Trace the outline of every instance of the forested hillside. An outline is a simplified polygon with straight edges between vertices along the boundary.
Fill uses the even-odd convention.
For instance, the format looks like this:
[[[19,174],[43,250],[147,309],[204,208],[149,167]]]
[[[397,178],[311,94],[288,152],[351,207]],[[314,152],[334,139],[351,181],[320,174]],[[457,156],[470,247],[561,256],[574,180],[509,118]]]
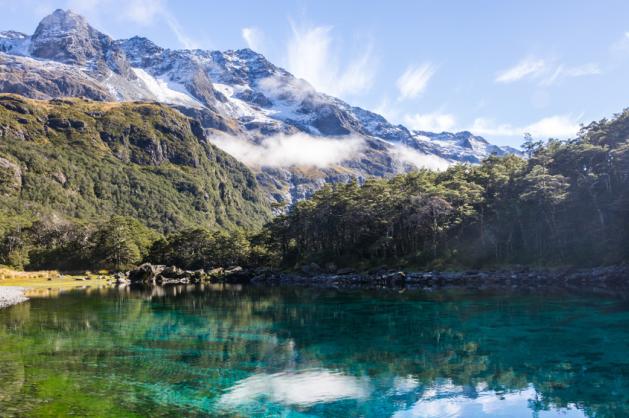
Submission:
[[[270,218],[270,209],[252,173],[243,165],[206,141],[201,128],[197,122],[164,105],[149,103],[106,103],[75,99],[37,101],[14,95],[0,95],[0,248],[0,263],[21,266],[28,264],[28,248],[57,248],[74,239],[74,245],[81,247],[94,226],[109,220],[114,215],[130,218],[118,223],[165,233],[192,226],[214,229],[249,228],[259,227]],[[59,264],[68,260],[57,256]]]
[[[513,156],[488,158],[480,165],[457,165],[441,173],[424,170],[386,180],[369,180],[362,186],[355,183],[329,186],[317,193],[309,200],[300,202],[285,216],[277,218],[267,227],[265,239],[287,266],[312,261],[365,267],[382,264],[428,267],[476,267],[515,264],[552,265],[589,265],[629,261],[629,110],[611,119],[593,123],[582,130],[578,138],[568,141],[549,140],[545,145],[527,137],[524,146],[529,158],[524,159]]]
[[[270,221],[270,212],[249,170],[208,143],[194,121],[165,106],[143,103],[96,103],[77,99],[39,102],[8,95],[0,97],[0,194],[0,264],[31,268],[127,268],[144,260],[194,269],[236,265],[297,267],[312,262],[362,268],[385,265],[414,268],[483,268],[508,265],[577,266],[624,263],[629,260],[629,110],[610,119],[590,124],[574,140],[535,142],[529,136],[523,145],[528,158],[490,156],[479,165],[459,164],[442,172],[423,170],[390,178],[330,185]]]

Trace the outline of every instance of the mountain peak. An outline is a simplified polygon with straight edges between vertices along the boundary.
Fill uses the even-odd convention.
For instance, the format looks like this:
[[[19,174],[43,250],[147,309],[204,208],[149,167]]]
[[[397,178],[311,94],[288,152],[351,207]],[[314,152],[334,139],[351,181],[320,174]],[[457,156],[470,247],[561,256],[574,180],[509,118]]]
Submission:
[[[83,16],[76,13],[71,10],[56,9],[55,11],[41,20],[35,33],[48,30],[57,30],[63,32],[70,32],[76,30],[80,30],[89,27],[87,20]]]
[[[31,55],[39,58],[50,59],[70,64],[77,64],[84,65],[98,56],[101,40],[109,38],[105,35],[92,28],[84,17],[69,10],[58,9],[42,19],[33,35],[30,50]]]
[[[335,141],[355,141],[365,145],[360,151],[334,165],[325,168],[313,178],[304,179],[302,173],[282,166],[269,166],[261,171],[262,180],[268,184],[277,200],[302,198],[325,181],[345,181],[352,177],[383,176],[430,164],[440,167],[459,161],[475,163],[489,155],[507,152],[466,131],[455,133],[410,131],[404,126],[390,124],[383,116],[350,105],[341,100],[318,91],[306,81],[273,64],[263,55],[248,48],[222,51],[194,50],[176,50],[160,47],[145,37],[137,36],[116,41],[92,27],[83,17],[69,10],[58,9],[42,20],[32,38],[6,32],[0,38],[0,52],[11,55],[30,55],[37,60],[8,57],[16,64],[8,65],[5,77],[20,80],[21,84],[7,84],[5,91],[27,93],[35,97],[85,96],[100,100],[106,99],[123,101],[148,100],[166,103],[199,120],[201,127],[214,137],[216,131],[236,136],[254,147],[275,135],[323,136],[333,136]],[[69,65],[49,68],[47,61],[61,62]],[[281,180],[276,179],[278,171],[282,171]],[[3,87],[0,74],[0,92]]]
[[[104,74],[111,70],[115,73],[129,75],[131,71],[126,58],[116,43],[107,35],[90,26],[84,17],[70,10],[57,9],[51,14],[42,19],[31,39],[29,54],[36,58],[53,60],[67,64],[73,64],[85,67],[91,71]]]

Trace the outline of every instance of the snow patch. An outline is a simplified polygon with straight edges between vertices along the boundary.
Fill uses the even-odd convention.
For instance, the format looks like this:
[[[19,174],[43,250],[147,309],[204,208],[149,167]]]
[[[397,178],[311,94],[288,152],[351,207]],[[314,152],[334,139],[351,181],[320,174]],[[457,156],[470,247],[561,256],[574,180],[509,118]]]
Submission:
[[[239,119],[242,118],[248,118],[249,121],[257,121],[270,122],[266,112],[260,109],[255,108],[248,103],[235,97],[234,94],[245,90],[245,88],[238,86],[234,86],[218,83],[213,83],[214,88],[221,93],[228,99],[228,103],[222,103],[222,106],[227,113],[231,116]]]
[[[154,77],[144,70],[139,68],[132,68],[135,74],[144,84],[150,93],[155,96],[157,101],[167,103],[193,107],[198,108],[202,108],[203,106],[200,102],[188,94],[184,86],[178,83],[166,79]]]

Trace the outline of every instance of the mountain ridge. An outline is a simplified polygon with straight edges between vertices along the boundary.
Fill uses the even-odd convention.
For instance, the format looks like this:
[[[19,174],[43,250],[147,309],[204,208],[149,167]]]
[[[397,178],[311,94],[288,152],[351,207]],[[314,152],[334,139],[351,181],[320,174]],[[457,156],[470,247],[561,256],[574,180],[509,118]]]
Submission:
[[[456,162],[476,163],[491,154],[504,155],[516,151],[489,144],[485,139],[465,131],[456,133],[437,133],[412,131],[401,125],[391,124],[382,116],[317,91],[306,81],[273,64],[262,55],[249,49],[220,51],[192,50],[174,50],[160,47],[145,37],[137,36],[128,39],[116,40],[90,26],[86,19],[74,12],[58,9],[44,18],[31,36],[14,31],[0,32],[0,92],[16,93],[42,99],[66,96],[84,96],[94,100],[109,101],[150,100],[165,103],[200,121],[208,137],[220,146],[229,141],[232,150],[247,146],[251,153],[266,153],[269,141],[297,135],[304,141],[314,138],[323,138],[338,142],[358,138],[362,146],[327,166],[314,164],[316,175],[303,175],[303,168],[288,161],[251,167],[274,200],[290,202],[306,197],[326,182],[347,181],[352,178],[363,179],[372,176],[387,176],[421,167],[442,168]],[[327,148],[321,148],[321,154],[335,152]]]

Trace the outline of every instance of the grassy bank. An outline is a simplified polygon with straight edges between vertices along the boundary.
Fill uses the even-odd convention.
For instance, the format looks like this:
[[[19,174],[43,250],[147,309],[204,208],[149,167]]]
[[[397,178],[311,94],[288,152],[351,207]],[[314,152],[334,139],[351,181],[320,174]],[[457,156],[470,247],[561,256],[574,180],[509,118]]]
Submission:
[[[109,284],[112,277],[105,274],[98,274],[87,272],[83,274],[63,274],[55,270],[24,272],[26,271],[18,271],[6,268],[0,268],[0,286],[12,286],[28,288],[31,295],[36,296],[38,290],[58,289],[58,290],[89,286],[96,287],[105,286]]]

